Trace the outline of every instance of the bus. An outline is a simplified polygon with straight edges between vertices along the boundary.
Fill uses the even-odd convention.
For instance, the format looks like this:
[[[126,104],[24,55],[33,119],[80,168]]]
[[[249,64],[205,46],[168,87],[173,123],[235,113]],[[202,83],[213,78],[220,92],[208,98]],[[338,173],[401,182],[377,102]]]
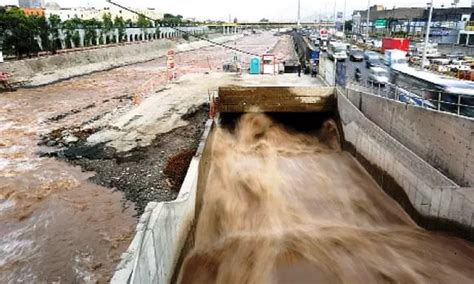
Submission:
[[[391,68],[390,83],[394,84],[415,94],[422,98],[430,101],[440,110],[458,114],[470,117],[474,117],[474,82],[455,79],[437,75],[429,72],[417,70],[411,67],[403,65],[396,65]]]

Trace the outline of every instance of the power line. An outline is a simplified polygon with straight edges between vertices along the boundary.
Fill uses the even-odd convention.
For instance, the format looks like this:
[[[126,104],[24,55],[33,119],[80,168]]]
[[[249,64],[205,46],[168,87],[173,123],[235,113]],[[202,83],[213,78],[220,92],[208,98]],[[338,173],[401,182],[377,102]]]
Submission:
[[[247,51],[234,47],[220,43],[214,41],[194,34],[190,33],[189,32],[176,27],[169,26],[169,28],[170,28],[201,40],[206,41],[216,46],[218,46],[235,51],[241,53],[254,56],[260,56],[260,55]],[[143,17],[154,22],[158,21],[157,20],[129,8],[121,5],[110,0],[106,0],[107,2],[120,8]]]

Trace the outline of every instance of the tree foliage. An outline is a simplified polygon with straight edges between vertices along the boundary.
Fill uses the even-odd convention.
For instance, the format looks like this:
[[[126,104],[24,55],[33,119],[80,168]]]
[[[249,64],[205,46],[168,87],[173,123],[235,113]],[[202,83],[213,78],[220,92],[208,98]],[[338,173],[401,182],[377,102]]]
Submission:
[[[14,55],[18,58],[33,55],[41,51],[49,51],[53,52],[64,47],[66,48],[79,47],[81,44],[81,28],[83,31],[83,44],[87,46],[99,43],[107,43],[113,38],[115,41],[117,35],[120,42],[125,40],[125,30],[129,27],[137,27],[143,29],[146,38],[146,29],[154,26],[159,34],[159,26],[178,26],[184,24],[191,24],[184,20],[182,15],[165,14],[163,20],[151,21],[143,16],[139,16],[136,22],[129,20],[125,20],[120,16],[116,16],[113,20],[110,13],[104,13],[100,20],[94,19],[81,19],[76,16],[63,22],[58,15],[50,15],[48,19],[33,15],[27,16],[20,8],[5,8],[0,6],[0,49],[7,55]]]

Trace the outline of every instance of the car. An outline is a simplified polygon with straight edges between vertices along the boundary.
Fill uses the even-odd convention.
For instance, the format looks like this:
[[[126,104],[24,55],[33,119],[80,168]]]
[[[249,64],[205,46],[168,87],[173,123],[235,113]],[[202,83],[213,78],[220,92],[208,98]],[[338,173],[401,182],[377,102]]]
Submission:
[[[367,81],[373,84],[380,85],[378,86],[383,86],[389,82],[389,73],[385,68],[376,66],[378,67],[370,67]]]
[[[364,60],[364,56],[362,51],[360,50],[353,50],[350,52],[350,56],[349,56],[351,61],[362,61]]]
[[[364,60],[369,60],[367,59],[372,58],[379,57],[378,53],[377,53],[373,51],[365,51],[364,54]]]
[[[382,67],[384,64],[380,57],[375,58],[373,57],[365,61],[366,63],[366,68],[377,67]]]

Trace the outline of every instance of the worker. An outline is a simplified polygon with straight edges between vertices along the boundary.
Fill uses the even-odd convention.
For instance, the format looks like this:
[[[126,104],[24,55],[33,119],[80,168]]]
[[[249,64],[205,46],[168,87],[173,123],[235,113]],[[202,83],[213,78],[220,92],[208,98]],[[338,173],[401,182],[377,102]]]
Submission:
[[[361,72],[359,68],[357,67],[355,70],[355,75],[354,73],[355,77],[355,79],[358,83],[361,79]]]
[[[311,73],[312,77],[316,77],[317,75],[318,70],[318,66],[317,63],[313,63],[312,66],[312,68]]]

